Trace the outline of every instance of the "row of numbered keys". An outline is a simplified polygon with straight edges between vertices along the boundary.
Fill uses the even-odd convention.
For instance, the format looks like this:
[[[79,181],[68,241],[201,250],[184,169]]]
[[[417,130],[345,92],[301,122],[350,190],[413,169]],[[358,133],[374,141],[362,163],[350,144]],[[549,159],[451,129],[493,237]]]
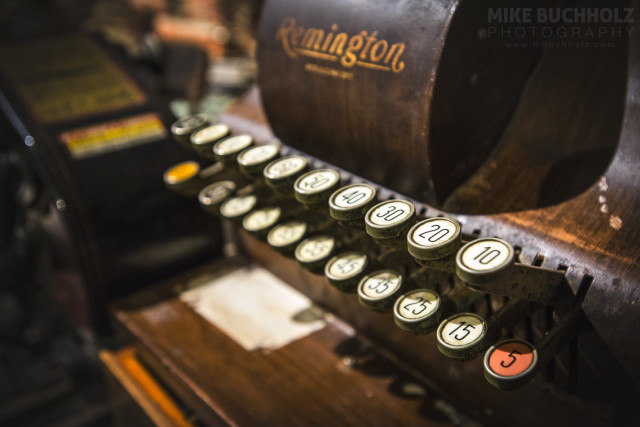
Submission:
[[[357,222],[364,216],[365,230],[376,242],[392,247],[402,247],[400,240],[406,235],[409,253],[423,266],[453,272],[476,289],[510,295],[521,284],[517,297],[547,303],[553,301],[561,273],[514,263],[513,247],[499,239],[481,239],[468,243],[461,249],[460,227],[456,222],[445,218],[430,218],[415,225],[415,208],[409,201],[391,200],[376,205],[375,189],[367,184],[355,184],[339,189],[340,177],[336,171],[324,169],[307,172],[306,158],[299,156],[289,156],[281,161],[264,162],[254,169],[244,165],[250,156],[238,156],[253,144],[252,138],[242,135],[230,138],[223,128],[205,129],[192,134],[192,145],[201,147],[210,142],[204,136],[225,134],[226,143],[213,145],[214,158],[226,164],[239,163],[246,173],[255,176],[261,167],[267,184],[277,192],[290,195],[292,181],[295,198],[306,206],[316,208],[328,205],[331,216],[346,224]],[[342,290],[350,292],[357,288],[361,304],[375,311],[387,311],[393,304],[396,321],[403,329],[414,331],[432,331],[434,320],[427,320],[437,311],[442,317],[442,298],[430,289],[417,289],[401,296],[404,283],[401,275],[392,269],[381,270],[365,275],[370,260],[363,252],[347,252],[326,261],[324,270],[331,284]],[[294,251],[299,262],[316,271],[335,251],[336,239],[328,235],[313,236],[303,241],[308,225],[299,221],[290,221],[271,228],[266,238],[273,247]],[[486,346],[488,326],[484,319],[472,313],[458,313],[441,322],[437,334],[439,347],[443,353],[462,360],[474,355]],[[229,219],[245,218],[249,229],[254,228],[251,224],[261,213],[269,227],[275,225],[280,215],[274,213],[275,209],[264,212],[252,211],[258,201],[253,194],[228,198],[234,191],[233,181],[212,184],[206,195],[210,206],[224,200],[218,212]],[[517,352],[523,353],[518,361],[528,360],[524,354],[536,354],[534,346],[511,340],[487,351],[486,372],[497,371],[492,361],[506,348],[515,347],[509,354],[512,359]],[[276,151],[270,145],[253,147],[255,152],[271,155]],[[469,306],[474,299],[469,297],[473,292],[457,290]],[[449,298],[449,306],[464,307]],[[544,286],[534,286],[544,276]],[[486,373],[488,379],[496,376]],[[524,347],[534,350],[527,352]]]

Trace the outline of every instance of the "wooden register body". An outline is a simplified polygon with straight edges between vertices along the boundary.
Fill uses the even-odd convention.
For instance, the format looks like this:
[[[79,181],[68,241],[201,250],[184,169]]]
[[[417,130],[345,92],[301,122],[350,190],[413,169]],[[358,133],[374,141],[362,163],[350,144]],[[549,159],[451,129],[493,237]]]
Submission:
[[[495,389],[482,378],[482,357],[462,363],[439,354],[434,336],[412,336],[395,327],[392,316],[370,312],[359,305],[356,298],[331,288],[323,275],[313,275],[240,229],[237,236],[247,255],[344,320],[396,366],[425,383],[456,408],[487,425],[611,425],[626,420],[619,411],[632,408],[640,380],[638,257],[640,189],[637,167],[640,161],[640,34],[634,32],[606,50],[513,49],[489,37],[486,12],[488,4],[482,1],[268,0],[264,8],[259,35],[259,84],[219,118],[236,133],[251,133],[259,144],[279,139],[284,153],[301,153],[309,158],[312,168],[333,167],[340,170],[345,182],[368,182],[376,187],[381,199],[394,197],[411,199],[422,218],[444,214],[459,221],[466,238],[498,236],[517,248],[520,262],[566,271],[565,291],[585,309],[578,337],[529,384],[509,394]],[[341,371],[341,344],[350,337],[338,323],[272,354],[248,353],[170,294],[160,302],[120,306],[116,316],[122,328],[137,341],[141,357],[206,423],[236,424],[329,421],[341,415],[344,423],[386,424],[394,410],[405,424],[438,423],[432,416],[421,414],[415,402],[378,398],[392,387],[386,373],[374,378]],[[565,312],[559,306],[539,309],[525,324],[537,339]],[[497,2],[492,7],[532,6],[513,2]],[[374,392],[369,404],[362,396],[364,388]],[[254,403],[249,411],[243,405],[245,393]],[[629,6],[626,2],[612,2],[610,7]],[[595,2],[582,1],[575,4],[586,7]],[[191,279],[179,279],[178,288]]]
[[[259,86],[267,121],[281,142],[370,181],[397,196],[411,198],[427,217],[444,212],[460,221],[468,235],[501,237],[521,249],[520,261],[567,270],[567,280],[574,293],[585,292],[584,310],[592,325],[637,384],[640,380],[640,347],[635,338],[640,333],[638,223],[640,190],[637,166],[640,160],[639,117],[640,40],[636,31],[604,50],[509,49],[502,40],[488,38],[487,8],[495,3],[437,0],[396,2],[343,0],[323,2],[274,0],[265,5],[259,36]],[[370,49],[378,43],[383,47],[395,44],[403,54],[378,60]],[[351,64],[348,49],[333,44],[341,31],[358,58]],[[610,7],[630,7],[629,2],[613,2]],[[594,8],[594,2],[583,1],[575,5]],[[375,32],[376,38],[367,45],[367,37]],[[352,41],[361,33],[362,43]]]

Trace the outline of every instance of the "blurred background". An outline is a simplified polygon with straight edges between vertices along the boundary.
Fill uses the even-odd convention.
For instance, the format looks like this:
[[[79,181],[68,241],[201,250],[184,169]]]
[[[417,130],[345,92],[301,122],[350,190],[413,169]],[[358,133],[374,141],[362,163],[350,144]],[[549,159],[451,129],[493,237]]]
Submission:
[[[114,189],[106,184],[65,196],[57,194],[68,174],[76,181],[88,181],[89,170],[108,169],[123,161],[152,161],[163,167],[185,158],[185,153],[171,151],[169,139],[103,156],[101,160],[78,161],[59,151],[59,144],[46,142],[61,129],[119,118],[115,113],[52,125],[29,120],[20,102],[2,91],[0,141],[0,425],[112,426],[111,411],[98,357],[98,349],[113,346],[114,338],[106,316],[107,303],[162,277],[196,264],[218,252],[215,224],[207,223],[195,212],[191,228],[166,219],[183,205],[164,189],[156,166],[148,186],[126,196],[114,185],[115,212],[97,214],[103,206],[91,199]],[[0,5],[0,47],[67,34],[85,34],[98,43],[130,77],[142,87],[149,101],[131,112],[150,111],[162,118],[165,125],[192,112],[204,112],[212,118],[251,85],[255,78],[255,32],[262,0],[1,0]],[[162,266],[151,260],[157,248],[163,248]],[[33,152],[31,135],[38,135],[40,164],[37,151]],[[86,257],[92,247],[104,252],[100,257]],[[122,181],[143,182],[147,177],[132,175]],[[153,242],[149,235],[163,234],[169,240]],[[5,88],[17,86],[0,72]],[[1,59],[6,67],[15,59],[6,53]],[[150,153],[152,149],[159,155],[153,160]]]

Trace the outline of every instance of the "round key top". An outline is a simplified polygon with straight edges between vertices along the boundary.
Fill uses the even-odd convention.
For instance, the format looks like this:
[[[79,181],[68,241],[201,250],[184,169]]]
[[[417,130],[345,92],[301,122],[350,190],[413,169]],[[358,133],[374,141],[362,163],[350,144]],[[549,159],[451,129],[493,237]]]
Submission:
[[[380,203],[375,206],[368,211],[365,217],[366,232],[375,239],[390,239],[397,238],[404,235],[413,224],[415,216],[415,207],[410,201],[396,199]]]
[[[461,245],[461,231],[460,226],[457,222],[447,218],[439,218],[431,218],[420,222],[412,227],[407,236],[408,251],[414,258],[425,260],[434,260],[443,258],[457,251]]]
[[[369,309],[380,312],[386,312],[393,306],[402,288],[403,282],[403,278],[397,271],[389,269],[375,271],[362,278],[358,286],[358,295],[360,304]]]
[[[325,267],[325,273],[331,285],[344,292],[355,292],[360,279],[366,270],[369,264],[369,259],[367,255],[361,252],[355,251],[338,254],[328,261]]]
[[[286,255],[292,254],[295,248],[303,239],[307,231],[307,224],[304,222],[293,220],[282,223],[270,230],[267,236],[267,241],[273,248]]]
[[[171,125],[171,132],[175,140],[185,148],[190,148],[192,147],[190,138],[193,133],[205,127],[210,125],[210,120],[204,115],[199,114],[195,115],[187,116],[178,120]]]
[[[330,169],[318,169],[307,173],[299,177],[294,184],[295,198],[301,203],[307,205],[325,203],[330,196],[340,184],[340,176],[337,171]]]
[[[200,169],[200,165],[194,161],[185,161],[172,166],[165,171],[163,175],[163,179],[166,186],[173,191],[183,195],[192,196],[198,193],[200,182],[198,176]]]
[[[375,188],[367,184],[352,184],[341,188],[336,191],[330,196],[329,203],[330,214],[334,218],[340,221],[357,221],[363,219],[367,211],[377,203]]]
[[[239,135],[223,139],[216,143],[213,147],[213,152],[216,159],[227,165],[235,165],[237,157],[244,150],[252,146],[254,142],[252,137],[249,135]]]
[[[277,145],[273,144],[268,144],[264,145],[260,145],[249,148],[240,153],[237,158],[240,172],[247,176],[251,177],[262,176],[264,168],[271,162],[275,160],[279,155],[279,149]]]
[[[296,155],[290,155],[273,161],[265,167],[264,172],[266,183],[275,190],[285,193],[289,193],[293,192],[293,185],[296,179],[304,173],[308,166],[307,158]]]
[[[191,135],[190,139],[192,146],[197,153],[205,158],[214,159],[213,146],[220,140],[229,136],[230,135],[230,131],[229,127],[223,124],[218,124],[214,125],[208,126],[196,131]]]
[[[336,246],[335,238],[328,235],[318,235],[306,239],[297,246],[295,252],[295,258],[303,267],[312,272],[320,272],[333,254]]]
[[[222,216],[228,219],[237,221],[242,218],[252,210],[256,206],[257,198],[255,195],[249,195],[245,196],[235,197],[230,198],[223,203],[220,208],[220,212]]]
[[[529,381],[535,375],[538,361],[538,353],[535,347],[528,342],[523,340],[509,339],[500,342],[489,348],[485,354],[484,363],[484,370],[485,378],[492,384],[502,390],[509,391],[517,388]]]
[[[459,250],[456,256],[456,272],[459,277],[473,288],[477,290],[529,301],[539,302],[545,304],[554,304],[564,278],[564,272],[515,262],[514,248],[508,243],[498,238],[483,238],[468,243]]]
[[[508,243],[500,239],[494,238],[483,238],[468,243],[459,250],[456,258],[457,274],[463,281],[473,284],[482,284],[500,281],[500,280],[508,275],[510,270],[513,266],[514,258],[514,251],[512,246]]]
[[[260,237],[266,236],[267,232],[281,219],[282,211],[280,207],[265,207],[264,208],[256,209],[245,216],[242,222],[243,228],[249,232]]]
[[[430,332],[437,326],[437,316],[440,306],[440,296],[433,291],[426,289],[417,289],[401,296],[396,302],[394,306],[394,313],[395,323],[402,329],[408,332],[419,334],[425,334]]]
[[[203,209],[212,214],[217,215],[220,213],[220,205],[226,200],[236,191],[236,184],[231,181],[219,181],[207,186],[201,190],[198,196],[199,203]]]
[[[173,185],[177,185],[185,182],[195,178],[200,170],[200,166],[197,162],[193,161],[186,161],[172,166],[164,172],[164,180],[166,184]]]
[[[485,348],[488,327],[486,321],[481,317],[473,313],[458,313],[446,319],[440,323],[437,332],[437,344],[439,351],[449,357],[459,360],[470,360]]]

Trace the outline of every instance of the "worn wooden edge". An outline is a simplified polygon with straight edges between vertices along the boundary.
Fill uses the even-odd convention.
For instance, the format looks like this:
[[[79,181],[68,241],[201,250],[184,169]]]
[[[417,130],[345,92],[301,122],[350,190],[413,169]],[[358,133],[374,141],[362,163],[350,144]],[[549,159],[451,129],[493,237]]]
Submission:
[[[121,336],[133,345],[141,361],[171,389],[173,393],[177,396],[208,425],[216,426],[221,425],[236,425],[231,418],[192,381],[185,381],[181,368],[176,364],[160,357],[164,352],[153,341],[145,339],[143,331],[135,326],[128,324],[126,311],[115,312]]]
[[[211,386],[194,374],[196,368],[192,357],[185,361],[179,356],[172,353],[165,343],[157,343],[153,338],[154,334],[162,333],[157,328],[154,332],[148,326],[139,322],[139,315],[135,313],[119,312],[119,319],[128,332],[137,342],[137,353],[147,366],[165,382],[177,396],[197,414],[208,425],[248,425],[246,415],[244,421],[235,419],[234,412],[238,409],[228,408],[229,402],[226,397],[221,403],[216,400],[215,396],[223,386],[213,386],[219,389],[211,395],[206,392]],[[252,352],[245,352],[247,356],[241,358],[240,367],[229,365],[227,369],[237,369],[240,376],[246,375],[250,379],[252,374],[240,371],[242,364],[258,362],[273,367],[278,366],[284,370],[283,362],[305,348],[309,351],[318,346],[323,346],[323,352],[331,353],[333,357],[325,360],[323,369],[335,369],[336,376],[341,369],[336,365],[349,358],[336,353],[334,346],[353,338],[353,330],[337,319],[329,320],[327,326],[282,348],[263,355]],[[178,300],[174,299],[165,303],[179,310],[190,318],[203,326],[202,333],[206,334],[210,342],[216,342],[224,348],[234,347],[230,355],[218,356],[224,358],[232,357],[235,352],[244,352],[239,346],[198,315],[187,305]],[[390,391],[386,390],[393,378],[411,378],[413,374],[394,364],[398,376],[380,378],[355,369],[349,376],[353,385],[359,391],[373,387],[374,393],[379,398]],[[331,412],[346,409],[345,392],[339,393],[343,398],[337,406],[332,404],[332,400],[325,400],[330,379],[326,377],[327,383],[312,382],[324,390],[313,410],[327,411],[327,417],[337,416],[338,412]],[[268,387],[275,387],[280,380],[285,384],[291,380],[291,375],[302,375],[299,369],[307,363],[302,351],[298,360],[291,369],[287,368],[280,379],[273,381],[278,371],[272,371],[266,378]],[[414,423],[424,419],[418,407],[422,405],[412,399],[406,400],[395,396],[396,403],[386,409],[399,405],[397,410],[404,411],[410,408],[417,412],[409,417]],[[236,391],[229,391],[229,399],[234,399],[237,405],[243,405],[243,395],[238,395]],[[296,395],[291,393],[292,387],[285,387],[281,392],[289,394],[283,401],[296,401]],[[427,386],[429,391],[427,395],[431,401],[440,398],[440,393]],[[267,405],[281,403],[282,399],[276,399],[271,404],[269,395],[265,393],[263,403]],[[361,396],[354,399],[362,404],[369,399]],[[276,406],[277,410],[286,412],[288,407],[284,406]],[[359,406],[357,412],[362,416],[364,407]],[[257,377],[252,379],[260,384],[264,379]],[[299,410],[296,418],[301,422]],[[388,411],[384,417],[393,416]],[[375,411],[375,405],[369,409]],[[402,417],[407,420],[407,413]]]
[[[133,399],[136,403],[155,424],[160,427],[195,427],[192,423],[186,420],[185,414],[180,409],[176,403],[164,389],[147,371],[138,361],[132,347],[126,347],[117,351],[103,350],[99,352],[99,358],[107,370],[120,384]]]

